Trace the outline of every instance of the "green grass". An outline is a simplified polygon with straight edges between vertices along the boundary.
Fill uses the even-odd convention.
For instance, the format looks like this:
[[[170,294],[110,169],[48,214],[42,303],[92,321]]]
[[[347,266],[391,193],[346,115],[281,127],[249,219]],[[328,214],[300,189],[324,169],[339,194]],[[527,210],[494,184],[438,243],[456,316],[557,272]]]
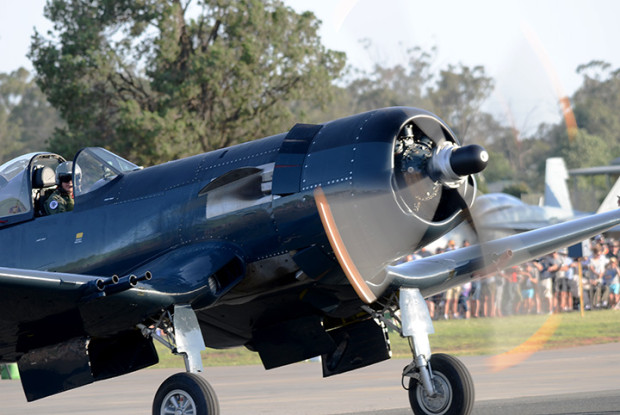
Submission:
[[[230,366],[253,365],[258,365],[262,364],[260,359],[258,353],[252,352],[243,347],[219,350],[213,349],[208,349],[202,352],[202,360],[204,366]],[[168,349],[156,342],[155,345],[159,356],[160,362],[153,368],[184,368],[184,362],[182,357],[174,355]]]
[[[460,355],[493,355],[503,353],[521,345],[541,329],[546,322],[550,325],[557,323],[557,327],[546,332],[549,337],[541,341],[544,336],[538,336],[534,346],[544,350],[614,342],[620,342],[620,312],[612,310],[586,312],[583,318],[578,312],[555,315],[549,321],[550,315],[524,315],[490,319],[450,320],[434,322],[435,333],[430,336],[432,351]],[[391,335],[391,340],[394,357],[411,357],[407,340],[397,335]]]
[[[556,315],[550,320],[548,315],[531,315],[486,319],[452,320],[434,322],[435,333],[430,336],[432,352],[440,352],[458,355],[493,355],[507,352],[531,339],[534,334],[543,332],[543,336],[535,336],[538,341],[529,348],[553,349],[614,342],[620,342],[620,311],[605,310],[587,312],[583,318],[578,312]],[[258,354],[243,348],[219,350],[209,349],[202,354],[204,366],[225,366],[261,364]],[[394,358],[410,358],[411,354],[407,341],[394,332],[390,332],[390,339]],[[173,355],[165,348],[156,344],[160,359],[159,368],[183,368],[183,359]],[[549,325],[554,326],[554,330],[538,330]]]

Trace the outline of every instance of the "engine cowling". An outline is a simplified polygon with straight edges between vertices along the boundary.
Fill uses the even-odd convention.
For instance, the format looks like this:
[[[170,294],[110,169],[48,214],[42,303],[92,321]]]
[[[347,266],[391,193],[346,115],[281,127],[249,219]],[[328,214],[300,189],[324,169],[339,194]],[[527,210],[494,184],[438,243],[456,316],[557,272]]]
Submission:
[[[484,149],[478,146],[461,147],[456,138],[444,122],[429,112],[413,108],[398,107],[379,110],[327,123],[311,139],[301,172],[301,190],[313,190],[321,219],[335,254],[349,279],[365,301],[371,302],[387,288],[382,285],[385,267],[444,234],[463,220],[463,211],[473,203],[476,185],[472,175],[482,170],[488,157]]]

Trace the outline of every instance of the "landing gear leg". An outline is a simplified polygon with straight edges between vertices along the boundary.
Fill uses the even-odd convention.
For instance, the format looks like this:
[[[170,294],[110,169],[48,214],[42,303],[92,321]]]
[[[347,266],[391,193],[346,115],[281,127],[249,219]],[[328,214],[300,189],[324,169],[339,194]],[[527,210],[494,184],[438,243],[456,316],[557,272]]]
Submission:
[[[408,337],[413,356],[413,362],[403,369],[403,385],[405,376],[409,378],[409,399],[414,414],[439,415],[467,415],[471,413],[475,399],[473,382],[467,369],[457,358],[444,354],[431,354],[428,335],[434,333],[431,317],[423,297],[418,289],[409,289],[401,288],[399,301],[402,323],[402,335]]]
[[[198,373],[203,371],[203,367],[200,352],[206,348],[195,313],[190,305],[175,305],[173,314],[166,312],[153,327],[139,326],[145,336],[151,337],[166,346],[175,354],[181,355],[185,360],[186,373],[178,373],[165,380],[159,388],[155,396],[152,409],[152,415],[164,415],[168,414],[181,415],[219,415],[219,404],[215,393],[211,385]],[[158,329],[162,330],[166,337],[158,333]]]

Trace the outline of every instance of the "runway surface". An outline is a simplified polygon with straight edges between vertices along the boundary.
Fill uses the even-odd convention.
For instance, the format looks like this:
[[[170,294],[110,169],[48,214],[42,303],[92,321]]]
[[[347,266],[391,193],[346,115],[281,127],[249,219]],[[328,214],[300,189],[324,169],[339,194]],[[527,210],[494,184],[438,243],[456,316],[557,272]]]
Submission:
[[[401,388],[401,371],[408,361],[392,359],[354,372],[322,379],[320,363],[301,363],[265,372],[261,366],[226,367],[207,368],[204,374],[218,394],[222,414],[307,414],[311,415],[334,414],[395,415],[410,414],[407,392]],[[498,372],[492,371],[488,357],[461,357],[473,376],[476,389],[476,403],[474,414],[611,414],[620,413],[620,343],[539,352],[517,365]],[[33,415],[78,414],[120,414],[125,415],[150,414],[152,399],[161,382],[178,370],[147,369],[135,373],[90,385],[30,403],[26,402],[20,383],[16,381],[0,381],[0,415],[13,415],[27,413]]]

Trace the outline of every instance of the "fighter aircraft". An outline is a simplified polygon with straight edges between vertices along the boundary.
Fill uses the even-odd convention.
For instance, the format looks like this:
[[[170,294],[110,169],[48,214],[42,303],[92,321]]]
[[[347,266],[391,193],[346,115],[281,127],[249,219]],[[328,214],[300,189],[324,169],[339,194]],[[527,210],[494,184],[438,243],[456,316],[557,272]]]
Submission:
[[[259,353],[265,368],[270,369],[321,355],[324,376],[332,376],[390,358],[386,325],[410,339],[413,360],[402,372],[414,414],[469,414],[474,404],[474,385],[466,367],[453,356],[431,353],[428,335],[434,331],[424,297],[591,237],[620,222],[620,210],[601,214],[411,262],[399,260],[470,218],[476,185],[473,176],[485,167],[488,155],[479,145],[461,146],[447,125],[436,116],[419,108],[397,107],[377,110],[317,125],[299,124],[286,133],[143,169],[101,148],[84,148],[73,158],[74,211],[46,216],[40,206],[55,184],[54,169],[65,159],[52,153],[30,153],[0,166],[0,362],[17,362],[26,398],[30,401],[151,366],[159,361],[152,340],[157,340],[184,358],[186,370],[165,380],[154,396],[153,414],[218,414],[219,408],[214,390],[198,372],[202,372],[201,349],[243,346]]]

